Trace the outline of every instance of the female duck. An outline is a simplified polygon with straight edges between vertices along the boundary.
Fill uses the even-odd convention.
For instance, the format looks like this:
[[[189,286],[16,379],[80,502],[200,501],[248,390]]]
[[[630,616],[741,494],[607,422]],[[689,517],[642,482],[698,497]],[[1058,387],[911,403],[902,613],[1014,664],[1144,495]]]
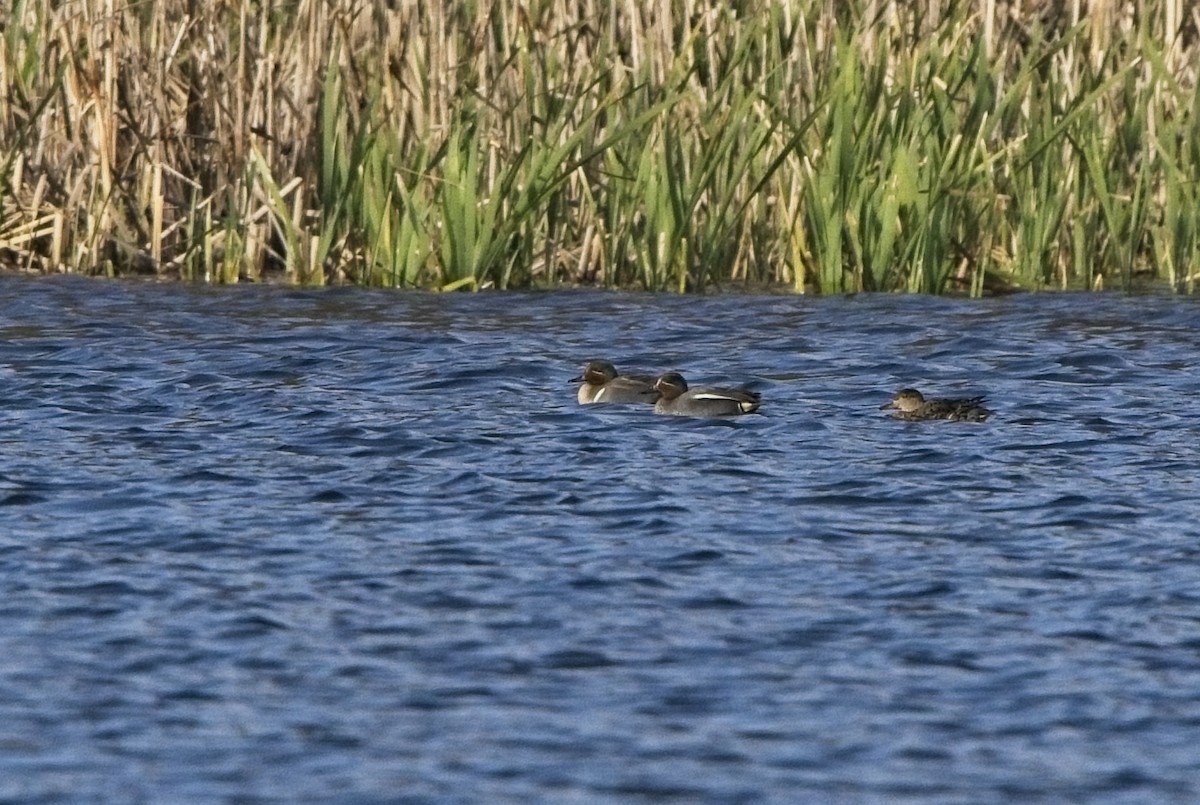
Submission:
[[[650,377],[636,375],[625,376],[619,375],[614,365],[607,360],[593,360],[586,364],[581,375],[571,381],[581,383],[577,396],[579,404],[608,403],[642,403],[653,404],[659,396]]]
[[[894,417],[905,420],[949,420],[982,422],[992,413],[984,405],[984,396],[952,399],[927,399],[916,389],[907,388],[899,390],[892,401],[880,407],[895,410]]]
[[[685,380],[679,373],[671,372],[662,375],[657,379],[654,386],[661,395],[655,405],[655,413],[660,414],[695,416],[731,416],[756,412],[760,405],[760,394],[742,389],[712,388],[689,388]]]

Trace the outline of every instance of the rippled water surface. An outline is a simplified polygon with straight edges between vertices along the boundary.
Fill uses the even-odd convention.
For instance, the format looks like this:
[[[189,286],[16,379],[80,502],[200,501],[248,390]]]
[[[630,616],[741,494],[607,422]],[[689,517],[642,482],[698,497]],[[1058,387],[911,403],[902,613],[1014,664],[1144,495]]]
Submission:
[[[27,802],[1195,802],[1200,800],[1200,309],[1194,299],[1048,295],[971,302],[908,297],[660,296],[597,293],[450,295],[179,286],[0,277],[0,800]],[[750,385],[764,394],[763,414],[719,422],[655,416],[649,408],[576,406],[569,379],[598,355],[629,369],[681,368],[692,381]],[[987,394],[996,415],[986,423],[898,423],[877,409],[907,384],[940,394]]]

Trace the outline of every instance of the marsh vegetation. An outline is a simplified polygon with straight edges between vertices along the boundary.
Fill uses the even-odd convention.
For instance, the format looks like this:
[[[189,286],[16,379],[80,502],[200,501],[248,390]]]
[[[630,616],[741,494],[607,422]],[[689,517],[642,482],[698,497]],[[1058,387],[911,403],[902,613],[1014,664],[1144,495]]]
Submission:
[[[749,285],[831,293],[867,290],[975,294],[1010,288],[1131,288],[1147,282],[1190,293],[1200,270],[1200,92],[1196,81],[1198,9],[1179,0],[1096,0],[1080,3],[721,2],[550,0],[543,2],[299,0],[293,3],[85,0],[16,0],[0,15],[0,263],[19,270],[117,275],[140,273],[216,282],[275,280],[459,289],[584,285],[686,291]]]

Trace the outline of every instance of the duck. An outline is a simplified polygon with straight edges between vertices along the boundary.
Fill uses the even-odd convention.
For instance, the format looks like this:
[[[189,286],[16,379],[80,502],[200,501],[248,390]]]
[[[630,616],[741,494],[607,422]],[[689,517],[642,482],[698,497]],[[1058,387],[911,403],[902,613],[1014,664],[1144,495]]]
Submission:
[[[581,382],[577,395],[578,403],[582,405],[601,403],[639,403],[654,404],[659,396],[651,377],[639,375],[620,375],[612,362],[605,360],[592,360],[585,365],[581,375],[570,382]]]
[[[894,418],[913,421],[934,420],[945,420],[983,422],[993,413],[984,406],[985,398],[981,396],[965,398],[928,399],[919,391],[912,388],[905,388],[898,391],[892,401],[880,407],[882,409],[892,409]]]
[[[655,379],[654,387],[660,395],[655,405],[655,412],[659,414],[709,417],[742,415],[758,411],[762,395],[748,390],[710,387],[690,389],[684,377],[679,372],[668,372]]]

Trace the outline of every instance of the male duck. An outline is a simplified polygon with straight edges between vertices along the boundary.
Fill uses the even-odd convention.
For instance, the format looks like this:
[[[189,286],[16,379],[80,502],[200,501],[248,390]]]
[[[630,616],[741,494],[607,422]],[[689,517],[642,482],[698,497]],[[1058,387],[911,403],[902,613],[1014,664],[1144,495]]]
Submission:
[[[669,372],[658,377],[654,386],[661,395],[655,405],[655,413],[660,414],[695,416],[728,416],[752,413],[760,407],[760,394],[742,389],[714,388],[689,388],[685,380],[679,373]]]
[[[893,400],[880,409],[893,409],[895,418],[906,420],[948,420],[982,422],[992,413],[984,405],[984,396],[953,399],[927,399],[917,389],[907,388],[898,391]]]
[[[581,375],[570,382],[581,382],[577,396],[579,404],[608,403],[642,403],[653,404],[658,397],[651,377],[636,375],[625,376],[619,375],[614,365],[607,360],[593,360],[586,364]]]

